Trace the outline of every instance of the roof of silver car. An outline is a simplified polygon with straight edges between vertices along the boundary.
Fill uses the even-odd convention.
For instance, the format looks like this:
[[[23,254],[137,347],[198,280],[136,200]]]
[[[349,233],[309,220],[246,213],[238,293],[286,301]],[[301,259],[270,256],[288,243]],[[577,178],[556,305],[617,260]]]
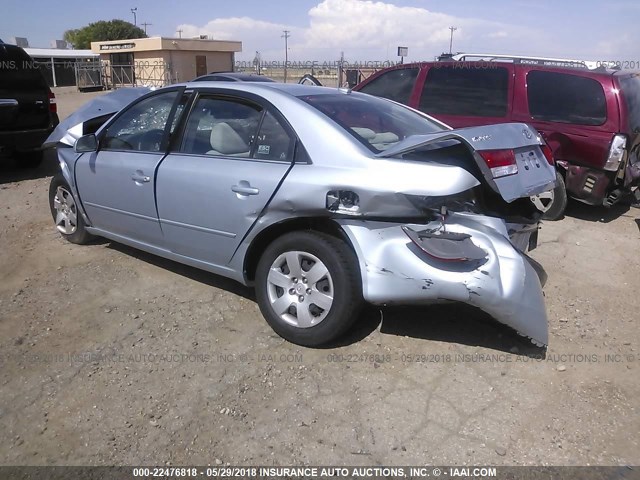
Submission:
[[[344,93],[344,89],[306,85],[294,84],[289,84],[273,82],[259,82],[261,83],[247,82],[199,81],[197,82],[189,82],[182,84],[188,87],[197,88],[209,87],[214,88],[220,88],[222,87],[235,90],[257,93],[276,90],[294,96],[316,95]]]

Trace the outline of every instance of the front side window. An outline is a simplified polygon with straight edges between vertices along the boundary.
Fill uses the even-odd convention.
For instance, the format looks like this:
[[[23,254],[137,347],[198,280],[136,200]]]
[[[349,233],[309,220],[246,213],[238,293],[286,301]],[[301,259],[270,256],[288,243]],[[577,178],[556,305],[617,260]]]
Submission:
[[[108,128],[101,142],[101,148],[109,150],[125,150],[149,152],[160,152],[165,130],[174,102],[179,93],[178,91],[171,91],[149,97],[135,104],[118,117]]]
[[[529,111],[533,119],[552,122],[568,123],[582,125],[601,125],[606,121],[607,115],[605,94],[601,84],[594,79],[571,74],[533,70],[527,74],[527,90]]]
[[[360,91],[368,94],[385,98],[405,104],[409,103],[410,98],[419,70],[418,68],[404,68],[400,69],[395,69],[382,74],[363,87]]]
[[[442,131],[443,127],[406,107],[388,101],[383,99],[355,93],[348,94],[326,94],[302,96],[298,97],[324,114],[340,126],[375,153],[381,152],[409,136],[427,134]]]
[[[490,68],[470,68],[464,65],[454,65],[447,66],[432,66],[429,70],[423,89],[418,109],[426,113],[434,115],[448,115],[490,117],[506,117],[508,106],[508,93],[509,77],[508,70],[502,67]]]

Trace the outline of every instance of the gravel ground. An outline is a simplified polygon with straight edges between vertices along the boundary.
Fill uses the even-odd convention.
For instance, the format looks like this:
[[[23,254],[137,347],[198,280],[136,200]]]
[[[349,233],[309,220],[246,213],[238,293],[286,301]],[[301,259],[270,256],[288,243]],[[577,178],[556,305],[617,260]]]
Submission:
[[[550,323],[550,345],[546,354],[478,311],[456,305],[416,309],[365,309],[354,330],[340,344],[324,349],[303,349],[277,338],[262,318],[250,290],[228,280],[106,241],[82,247],[63,242],[53,226],[47,199],[49,181],[57,166],[50,160],[36,170],[21,170],[5,159],[0,165],[0,465],[220,464],[251,465],[329,464],[340,465],[474,464],[511,465],[640,465],[639,437],[640,359],[638,320],[640,211],[623,207],[606,210],[571,204],[564,220],[544,223],[533,257],[545,266],[550,276],[545,290]],[[94,94],[57,91],[62,118]]]

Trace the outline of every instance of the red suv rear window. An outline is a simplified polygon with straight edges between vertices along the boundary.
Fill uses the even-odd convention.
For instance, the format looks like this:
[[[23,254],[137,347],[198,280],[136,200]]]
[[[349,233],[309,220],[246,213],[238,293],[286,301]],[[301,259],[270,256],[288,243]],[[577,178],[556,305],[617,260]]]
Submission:
[[[627,107],[629,117],[628,122],[631,132],[640,133],[640,74],[638,73],[619,77],[620,84],[622,91],[622,95]]]
[[[527,89],[529,112],[534,119],[544,121],[585,125],[602,125],[607,119],[606,99],[602,85],[595,79],[572,74],[534,70],[529,72],[527,76]]]

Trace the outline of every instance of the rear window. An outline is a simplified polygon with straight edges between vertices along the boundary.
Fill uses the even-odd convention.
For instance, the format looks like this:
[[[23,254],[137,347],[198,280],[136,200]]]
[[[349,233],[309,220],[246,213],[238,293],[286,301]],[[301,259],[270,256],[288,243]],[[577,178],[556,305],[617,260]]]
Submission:
[[[0,89],[5,90],[26,90],[43,89],[47,88],[46,84],[37,64],[22,50],[11,46],[2,45],[0,48]]]
[[[430,114],[434,114],[485,117],[503,117],[507,115],[509,74],[507,69],[502,67],[490,68],[474,68],[464,65],[454,65],[450,66],[432,66],[429,71],[423,89],[419,109]]]
[[[633,74],[631,75],[619,77],[620,85],[622,90],[622,94],[627,107],[629,117],[628,122],[631,131],[635,133],[640,133],[640,74]]]
[[[372,95],[389,99],[404,104],[408,104],[419,70],[418,68],[406,68],[402,69],[397,69],[386,72],[382,74],[363,87],[360,91]]]
[[[383,151],[409,136],[433,133],[444,130],[440,126],[421,115],[407,108],[379,98],[353,93],[349,94],[327,94],[302,96],[301,99],[327,116],[347,131],[363,144],[375,153]]]
[[[607,115],[605,94],[602,85],[597,81],[591,78],[562,73],[541,71],[530,71],[527,76],[527,90],[529,110],[532,118],[545,121],[583,125],[601,125],[606,121]]]

